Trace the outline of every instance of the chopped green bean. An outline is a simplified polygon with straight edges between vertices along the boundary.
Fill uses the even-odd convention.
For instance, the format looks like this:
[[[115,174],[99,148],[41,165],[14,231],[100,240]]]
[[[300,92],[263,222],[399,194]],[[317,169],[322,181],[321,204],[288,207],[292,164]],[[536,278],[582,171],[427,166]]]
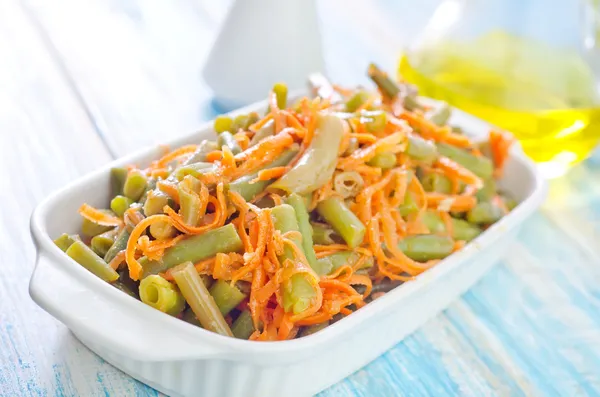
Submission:
[[[104,257],[112,245],[113,245],[118,232],[117,228],[113,228],[113,229],[93,237],[91,240],[90,245],[92,249],[95,253],[101,257]]]
[[[364,185],[364,181],[362,177],[358,172],[354,171],[346,171],[342,172],[338,172],[334,177],[333,186],[335,191],[340,194],[342,198],[346,199],[347,198],[356,196],[363,189]],[[395,156],[394,161],[395,163]]]
[[[220,115],[215,118],[214,123],[214,129],[217,134],[220,134],[224,132],[228,132],[232,130],[233,121],[231,117],[224,115]]]
[[[173,237],[177,234],[177,230],[171,223],[164,221],[158,221],[151,224],[149,228],[149,233],[157,240],[165,240]]]
[[[110,205],[111,210],[119,217],[122,218],[125,212],[134,201],[126,197],[121,195],[117,195],[111,200]]]
[[[301,244],[305,255],[308,262],[315,272],[320,273],[315,252],[314,252],[312,236],[313,232],[309,219],[309,214],[304,201],[302,197],[294,193],[289,196],[286,201],[294,210],[300,233],[302,234],[302,240]]]
[[[126,228],[122,228],[118,235],[116,237],[114,242],[110,248],[105,255],[104,260],[108,263],[121,251],[126,249],[127,243],[130,235],[130,231]]]
[[[436,259],[442,259],[448,256],[452,253],[454,246],[454,242],[450,237],[435,235],[415,235],[406,237],[398,243],[398,248],[407,256],[413,260],[423,262]]]
[[[172,269],[172,275],[181,293],[193,311],[203,328],[227,336],[233,336],[232,332],[225,320],[213,298],[210,294],[192,263],[188,261],[177,266]]]
[[[341,240],[341,237],[337,235],[333,229],[327,225],[319,223],[312,223],[313,236],[312,236],[314,244],[327,245],[336,244],[337,242],[335,239]]]
[[[387,124],[387,115],[384,111],[376,110],[374,111],[362,111],[360,114],[360,120],[366,127],[367,131],[374,133],[378,133],[382,132],[385,128]]]
[[[119,277],[118,273],[113,269],[90,248],[80,241],[74,241],[66,251],[66,254],[88,270],[103,280],[108,282],[112,282],[118,279]]]
[[[442,103],[436,108],[426,114],[426,118],[430,121],[439,126],[445,126],[447,123],[451,115],[451,110],[450,106],[446,103]]]
[[[177,168],[172,174],[175,179],[179,181],[183,180],[185,176],[190,175],[196,178],[199,178],[203,175],[214,170],[214,164],[200,161],[195,163],[188,164]]]
[[[479,224],[490,224],[494,223],[503,217],[504,213],[503,209],[491,202],[480,202],[473,208],[467,213],[467,220],[472,223]]]
[[[418,212],[419,208],[413,194],[411,192],[407,192],[405,196],[404,202],[398,208],[400,215],[404,217],[408,216],[417,212]]]
[[[234,336],[239,339],[243,339],[247,340],[252,334],[255,330],[250,311],[248,310],[243,310],[239,315],[232,325],[231,330]]]
[[[477,192],[475,196],[479,202],[486,202],[492,200],[496,195],[497,189],[495,181],[492,177],[484,180],[484,186]]]
[[[368,165],[384,169],[389,169],[395,167],[396,163],[396,155],[390,152],[383,152],[378,154],[377,154],[371,159],[367,163]]]
[[[180,214],[185,224],[192,226],[197,226],[200,221],[202,203],[199,194],[202,184],[199,180],[188,174],[182,181],[178,183],[177,188],[179,196],[180,206]],[[225,134],[224,132],[221,136]]]
[[[334,229],[344,240],[349,247],[354,248],[361,244],[363,241],[366,230],[366,228],[354,213],[338,198],[333,197],[321,201],[317,206],[317,211]]]
[[[464,149],[443,143],[438,143],[437,147],[440,154],[458,163],[471,171],[476,175],[485,180],[492,178],[494,167],[492,162],[489,158],[482,156],[476,156]]]
[[[92,237],[98,235],[114,228],[114,226],[106,226],[98,224],[86,218],[83,218],[81,226],[81,230],[82,234],[88,237]],[[106,214],[113,216],[115,214],[111,211],[102,209],[100,211]]]
[[[195,152],[182,163],[182,167],[183,166],[205,161],[206,159],[206,155],[211,152],[219,149],[217,143],[214,141],[206,140],[202,140],[198,146]]]
[[[232,286],[229,282],[222,280],[218,280],[213,283],[209,291],[212,296],[222,315],[226,315],[247,297],[247,295],[241,291],[234,285]]]
[[[287,107],[287,103],[288,89],[287,85],[283,83],[276,83],[273,87],[272,91],[274,94],[275,92],[277,105],[279,109],[284,109]]]
[[[392,79],[390,79],[388,75],[377,67],[375,64],[370,64],[368,70],[368,75],[375,83],[379,88],[384,95],[389,99],[393,99],[400,93],[400,89]]]
[[[438,154],[437,148],[433,142],[429,140],[424,139],[416,135],[409,135],[408,139],[408,143],[406,151],[406,154],[412,158],[425,163],[430,164],[437,158]]]
[[[234,137],[230,132],[226,131],[220,134],[219,134],[217,142],[220,148],[224,146],[226,146],[230,149],[233,154],[237,154],[241,152],[242,150],[240,146]]]
[[[170,200],[170,196],[166,194],[158,189],[154,189],[149,192],[143,205],[143,211],[145,216],[149,216],[158,214],[162,214],[165,206],[169,205]]]
[[[352,251],[341,251],[324,257],[330,261],[332,265],[328,273],[330,273],[345,265],[350,265],[348,266],[354,267],[358,262],[362,255]],[[366,269],[372,267],[374,263],[373,257],[367,257],[363,262],[360,267],[356,270],[362,269]]]
[[[110,174],[111,183],[112,189],[112,195],[114,196],[123,194],[123,189],[128,172],[127,168],[123,167],[116,167],[111,169]]]
[[[80,239],[78,235],[71,235],[64,233],[56,239],[55,238],[54,242],[62,251],[66,251],[75,241],[79,241]]]
[[[282,190],[288,193],[293,193],[306,194],[318,189],[331,179],[337,163],[337,156],[343,133],[343,125],[340,119],[331,115],[318,115],[315,135],[310,144],[300,159],[289,171],[270,186],[268,190]]]
[[[131,170],[126,178],[123,190],[124,195],[134,201],[137,201],[144,193],[146,191],[147,181],[146,177],[138,170]]]
[[[369,100],[369,93],[365,91],[358,91],[351,97],[347,101],[345,105],[346,111],[352,113],[356,111],[365,103]]]
[[[451,218],[452,228],[452,239],[459,241],[470,241],[479,235],[482,231],[479,227],[468,222],[462,219]],[[446,233],[446,225],[439,215],[434,210],[429,210],[424,213],[423,221],[431,233],[438,234]]]
[[[254,174],[242,177],[230,183],[229,190],[237,192],[247,201],[251,200],[266,189],[272,182],[273,180],[260,181],[253,183],[249,183],[258,176],[258,172]],[[294,149],[288,149],[279,157],[260,170],[263,170],[286,165],[294,158],[298,151]]]
[[[274,135],[275,131],[274,125],[275,125],[273,120],[269,120],[266,124],[261,127],[255,134],[250,141],[249,146],[253,146],[255,145],[264,139],[273,135]]]
[[[139,294],[141,301],[152,307],[165,313],[174,316],[179,315],[185,306],[185,301],[182,295],[173,284],[158,275],[151,275],[142,280],[139,287]]]
[[[211,230],[199,235],[192,236],[180,241],[175,245],[165,250],[163,257],[158,261],[151,261],[144,257],[140,259],[143,269],[143,277],[152,274],[157,274],[165,271],[180,263],[187,261],[197,262],[214,256],[219,253],[239,252],[243,247],[242,242],[233,224],[227,224],[227,225]]]
[[[421,180],[421,183],[425,191],[430,192],[436,192],[446,194],[450,194],[452,191],[452,182],[447,176],[435,173],[425,175]]]

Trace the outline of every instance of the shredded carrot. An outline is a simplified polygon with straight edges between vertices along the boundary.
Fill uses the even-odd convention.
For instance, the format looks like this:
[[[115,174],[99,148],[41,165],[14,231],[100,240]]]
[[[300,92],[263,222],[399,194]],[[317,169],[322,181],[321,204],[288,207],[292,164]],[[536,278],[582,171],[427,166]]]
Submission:
[[[103,226],[121,226],[123,223],[123,221],[117,217],[105,212],[99,210],[87,204],[83,204],[79,209],[79,214],[86,219],[96,224]]]
[[[135,257],[135,253],[138,240],[147,228],[151,225],[158,222],[165,222],[172,223],[171,219],[167,216],[163,215],[153,215],[138,223],[132,231],[128,240],[126,251],[126,259],[131,279],[135,281],[139,280],[142,272],[142,267]]]
[[[509,151],[515,141],[514,136],[507,132],[496,130],[491,130],[489,136],[490,146],[495,167],[495,177],[501,177],[503,169],[506,162],[509,157]]]
[[[206,154],[206,161],[209,162],[213,162],[221,160],[223,158],[223,154],[221,150],[215,150],[217,151],[212,151]]]
[[[157,182],[157,188],[164,193],[165,193],[169,196],[178,204],[179,204],[179,194],[176,186],[172,184],[165,181],[161,181]]]
[[[274,167],[269,169],[259,171],[257,178],[254,179],[250,182],[253,183],[260,181],[266,181],[278,178],[282,176],[287,172],[288,172],[290,168],[286,166],[282,166],[278,167]]]
[[[476,198],[471,196],[458,195],[449,195],[432,192],[426,194],[427,206],[431,208],[446,212],[450,211],[463,212],[467,211],[474,207],[477,203]]]
[[[126,252],[127,251],[123,250],[118,252],[116,256],[109,262],[109,266],[116,271],[125,260]]]
[[[196,151],[198,147],[197,145],[187,145],[170,152],[158,160],[152,163],[150,169],[159,169],[166,168],[169,164],[171,162],[184,155],[192,153]]]

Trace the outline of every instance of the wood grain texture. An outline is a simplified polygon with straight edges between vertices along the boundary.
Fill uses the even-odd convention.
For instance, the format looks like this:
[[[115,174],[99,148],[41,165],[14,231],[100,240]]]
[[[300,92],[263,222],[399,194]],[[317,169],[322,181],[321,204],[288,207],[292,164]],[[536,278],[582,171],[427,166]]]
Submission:
[[[109,160],[111,153],[118,156],[191,130],[218,112],[198,74],[228,2],[180,0],[166,2],[157,0],[59,1],[25,0],[23,8],[12,2],[0,2],[0,162],[2,205],[0,209],[0,258],[6,269],[0,279],[0,395],[129,396],[156,396],[158,392],[133,380],[95,356],[72,337],[64,327],[34,306],[25,290],[35,254],[28,235],[27,218],[36,202],[50,191]],[[520,239],[505,260],[459,301],[376,361],[326,391],[319,396],[600,396],[600,186],[589,181],[600,180],[600,160],[592,159],[563,179],[553,182],[549,202],[525,226]],[[429,0],[416,7],[407,1],[375,1],[367,8],[359,0],[320,2],[328,73],[343,84],[368,83],[363,70],[371,60],[393,69],[402,44],[410,42],[437,0]]]

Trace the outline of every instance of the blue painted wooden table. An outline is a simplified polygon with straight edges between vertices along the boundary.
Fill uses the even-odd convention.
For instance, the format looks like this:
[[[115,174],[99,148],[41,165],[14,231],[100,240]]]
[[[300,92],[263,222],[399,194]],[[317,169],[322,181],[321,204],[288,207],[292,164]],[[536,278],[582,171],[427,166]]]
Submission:
[[[103,164],[143,145],[158,143],[166,137],[186,133],[214,115],[210,93],[198,75],[228,2],[192,0],[92,0],[85,2],[74,0],[4,0],[0,2],[0,326],[0,396],[151,396],[160,394],[115,369],[81,345],[66,328],[34,305],[26,291],[34,260],[34,249],[28,234],[28,217],[33,207],[49,192]],[[600,175],[600,158],[596,156],[577,168],[568,177],[552,182],[550,197],[541,210],[525,226],[519,242],[491,272],[465,296],[383,356],[319,396],[595,396],[600,395]],[[402,44],[409,42],[436,2],[373,1],[368,9],[358,1],[331,0],[320,3],[328,73],[342,84],[367,83],[363,72],[370,59],[392,69]]]

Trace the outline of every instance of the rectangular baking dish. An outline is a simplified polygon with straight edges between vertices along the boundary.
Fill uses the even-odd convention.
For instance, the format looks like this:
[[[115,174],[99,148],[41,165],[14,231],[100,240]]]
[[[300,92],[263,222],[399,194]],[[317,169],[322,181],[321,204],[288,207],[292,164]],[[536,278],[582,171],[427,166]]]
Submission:
[[[72,260],[53,244],[53,239],[64,232],[76,233],[81,225],[77,209],[84,202],[100,207],[106,206],[110,195],[109,171],[111,167],[132,164],[145,165],[162,154],[159,147],[150,148],[118,160],[74,182],[50,196],[34,210],[31,220],[31,232],[37,248],[37,263],[30,282],[30,295],[38,305],[62,322],[89,348],[110,363],[135,378],[170,396],[236,397],[255,396],[310,396],[332,385],[365,365],[392,347],[446,307],[481,278],[501,256],[515,237],[522,223],[541,205],[546,193],[546,183],[533,164],[516,145],[512,151],[500,186],[520,202],[513,212],[491,227],[459,252],[442,261],[438,265],[322,331],[300,339],[278,342],[254,342],[225,337],[188,324],[154,309],[110,286]],[[490,127],[483,121],[454,109],[452,123],[463,128],[466,133],[476,138],[487,136]],[[213,136],[212,123],[207,123],[197,133],[166,143],[173,148]],[[264,102],[238,110],[235,114],[264,109]]]

